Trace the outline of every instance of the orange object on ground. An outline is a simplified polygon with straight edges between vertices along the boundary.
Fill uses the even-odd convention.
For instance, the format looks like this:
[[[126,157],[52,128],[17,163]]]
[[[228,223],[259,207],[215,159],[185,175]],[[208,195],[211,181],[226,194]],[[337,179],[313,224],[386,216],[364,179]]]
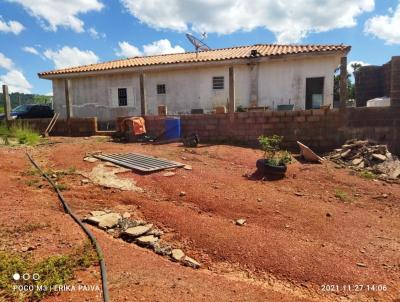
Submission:
[[[121,132],[125,133],[126,131],[131,129],[133,134],[136,135],[138,135],[146,133],[145,122],[144,118],[140,117],[130,117],[132,118],[127,118],[122,121],[121,126]]]

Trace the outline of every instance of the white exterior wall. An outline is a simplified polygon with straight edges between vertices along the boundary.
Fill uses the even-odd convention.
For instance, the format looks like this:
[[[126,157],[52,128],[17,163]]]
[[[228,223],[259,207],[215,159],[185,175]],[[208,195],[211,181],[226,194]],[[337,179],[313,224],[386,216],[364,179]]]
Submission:
[[[216,67],[193,67],[176,70],[146,71],[144,80],[147,109],[148,114],[157,114],[157,106],[163,104],[167,105],[169,114],[184,113],[190,113],[191,109],[203,109],[207,112],[212,110],[217,106],[227,106],[229,95],[229,83],[228,66],[220,65]],[[340,55],[337,56],[313,56],[280,60],[269,60],[259,63],[258,76],[258,106],[268,106],[273,109],[280,104],[294,103],[296,109],[305,109],[306,77],[324,77],[324,104],[333,104],[333,87],[334,71],[340,63]],[[113,121],[119,116],[140,115],[140,101],[139,74],[132,72],[106,75],[77,77],[71,79],[70,93],[73,106],[73,116],[78,117],[90,117],[97,116],[99,121]],[[251,82],[250,67],[244,63],[243,65],[234,65],[235,79],[235,98],[236,106],[250,106]],[[65,106],[64,80],[53,79],[54,107],[56,112],[60,112],[62,117],[66,115]],[[117,88],[128,88],[128,107],[118,107]],[[212,76],[224,76],[224,90],[212,90]],[[166,84],[166,95],[157,95],[157,84]]]
[[[260,64],[259,70],[258,101],[258,106],[268,106],[276,108],[277,105],[284,104],[288,104],[290,99],[291,104],[295,104],[295,109],[305,109],[306,87],[306,78],[319,77],[324,77],[324,105],[333,104],[334,71],[340,63],[340,57],[312,57],[307,59],[295,60],[275,61]]]

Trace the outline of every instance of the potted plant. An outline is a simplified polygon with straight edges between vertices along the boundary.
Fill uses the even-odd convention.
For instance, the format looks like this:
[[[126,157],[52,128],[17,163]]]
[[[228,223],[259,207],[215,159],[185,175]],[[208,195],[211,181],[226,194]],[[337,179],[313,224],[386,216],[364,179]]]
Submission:
[[[287,163],[291,163],[291,156],[289,152],[285,150],[280,150],[280,144],[283,138],[283,136],[273,135],[271,136],[260,136],[258,139],[262,149],[264,152],[264,158],[257,160],[256,165],[258,170],[263,173],[264,176],[271,176],[275,178],[282,178],[285,174],[287,170]]]

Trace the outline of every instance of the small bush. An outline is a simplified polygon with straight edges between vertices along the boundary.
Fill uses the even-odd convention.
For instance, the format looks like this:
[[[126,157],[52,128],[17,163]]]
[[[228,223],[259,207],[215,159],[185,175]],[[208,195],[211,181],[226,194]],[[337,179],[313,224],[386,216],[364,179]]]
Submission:
[[[289,163],[293,160],[289,152],[285,150],[281,150],[280,147],[283,137],[276,135],[271,136],[261,136],[258,138],[261,148],[264,152],[264,157],[268,162],[270,164],[276,166],[284,165]]]

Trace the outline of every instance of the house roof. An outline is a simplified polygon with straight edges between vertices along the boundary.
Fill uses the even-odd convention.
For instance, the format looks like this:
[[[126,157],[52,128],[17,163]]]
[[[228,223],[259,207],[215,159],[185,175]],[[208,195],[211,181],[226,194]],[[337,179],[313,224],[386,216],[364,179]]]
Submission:
[[[347,53],[351,47],[342,44],[338,45],[287,45],[265,44],[256,44],[258,45],[243,46],[228,48],[216,49],[198,52],[190,52],[149,56],[135,57],[81,66],[42,72],[38,73],[39,77],[43,77],[55,75],[64,75],[91,72],[96,72],[126,68],[141,67],[185,63],[208,62],[241,59],[251,58],[251,51],[257,50],[257,57],[275,57],[284,55],[305,54],[316,54],[332,52],[338,52]]]

